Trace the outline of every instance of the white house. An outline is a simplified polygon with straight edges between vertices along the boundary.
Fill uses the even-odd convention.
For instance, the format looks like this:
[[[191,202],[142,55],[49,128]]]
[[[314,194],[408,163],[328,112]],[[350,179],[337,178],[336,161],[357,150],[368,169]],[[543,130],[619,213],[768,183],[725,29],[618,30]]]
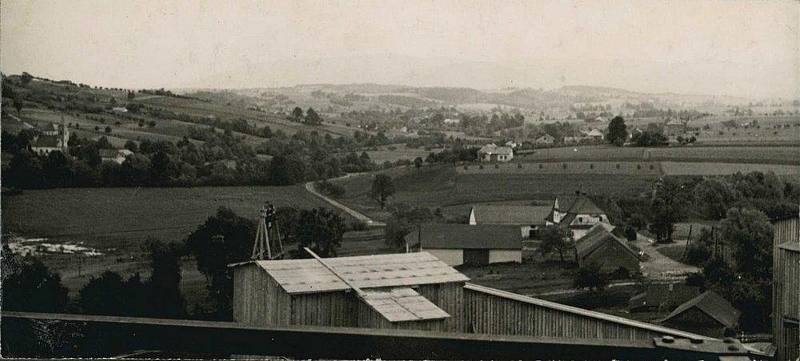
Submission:
[[[546,220],[546,225],[560,225],[569,229],[572,233],[573,239],[578,239],[584,236],[590,228],[599,223],[611,224],[605,212],[598,207],[590,200],[585,196],[581,195],[570,202],[564,198],[560,203],[559,198],[555,199],[552,209]]]
[[[545,134],[535,140],[535,143],[541,145],[551,145],[555,142],[555,138],[549,134]]]
[[[494,225],[440,224],[422,224],[405,236],[405,240],[409,248],[430,253],[450,266],[455,266],[464,264],[475,265],[510,262],[522,263],[522,239],[518,227],[514,226]]]
[[[133,154],[133,152],[127,149],[100,149],[99,151],[102,162],[113,162],[118,164],[122,164],[129,156]]]
[[[493,144],[489,144],[482,147],[478,152],[478,156],[480,161],[490,162],[495,161],[507,162],[513,159],[514,154],[512,149],[508,147],[500,146]]]
[[[69,132],[62,118],[62,124],[57,125],[54,123],[49,124],[48,126],[40,130],[42,134],[34,138],[31,143],[31,149],[36,155],[45,156],[54,151],[59,151],[66,155],[68,150]]]

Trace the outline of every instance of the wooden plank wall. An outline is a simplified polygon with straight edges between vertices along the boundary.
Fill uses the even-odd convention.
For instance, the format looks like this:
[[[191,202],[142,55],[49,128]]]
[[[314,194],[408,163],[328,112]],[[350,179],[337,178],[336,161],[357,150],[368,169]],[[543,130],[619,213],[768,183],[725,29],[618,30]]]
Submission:
[[[265,271],[255,264],[237,266],[234,270],[233,313],[234,321],[255,325],[271,325],[284,326],[289,324],[291,299],[282,289]]]
[[[291,325],[306,325],[340,327],[357,327],[357,318],[358,304],[361,303],[355,292],[336,291],[331,292],[304,294],[297,294],[291,295]]]
[[[619,324],[604,320],[592,318],[493,295],[469,289],[464,289],[464,311],[466,326],[469,332],[486,334],[507,335],[525,335],[532,336],[595,339],[650,340],[663,335],[652,331]]]
[[[773,335],[778,343],[776,353],[776,360],[782,360],[787,359],[787,347],[785,343],[787,339],[784,326],[784,317],[787,313],[786,307],[788,299],[794,298],[794,308],[798,307],[796,302],[798,297],[796,291],[793,293],[789,290],[797,290],[798,274],[796,261],[793,266],[793,273],[790,273],[788,256],[783,256],[791,252],[777,247],[778,245],[788,242],[800,242],[800,223],[797,218],[776,221],[773,225],[774,236],[773,243],[773,317],[772,323],[773,327]],[[794,289],[788,286],[792,281]]]
[[[800,326],[796,323],[785,322],[782,326],[784,331],[781,334],[781,338],[778,343],[776,351],[776,361],[792,361],[800,357]]]

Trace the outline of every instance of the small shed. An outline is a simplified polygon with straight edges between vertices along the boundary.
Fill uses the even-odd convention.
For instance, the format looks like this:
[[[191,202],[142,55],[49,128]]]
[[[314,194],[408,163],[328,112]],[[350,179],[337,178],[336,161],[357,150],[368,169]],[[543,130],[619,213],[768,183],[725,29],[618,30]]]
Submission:
[[[316,259],[254,261],[230,265],[234,273],[233,315],[235,321],[249,324],[283,326],[294,325],[375,328],[397,328],[455,332],[462,329],[461,317],[450,317],[459,313],[464,284],[468,278],[428,253],[415,253]]]
[[[485,265],[494,263],[513,262],[522,263],[522,237],[518,227],[501,225],[436,224],[423,224],[413,231],[406,235],[405,239],[408,245],[416,249],[429,252],[452,267],[464,264],[475,265]]]
[[[575,245],[578,264],[582,267],[589,264],[595,263],[599,265],[602,272],[614,272],[621,268],[626,269],[630,274],[637,273],[640,271],[638,254],[627,245],[626,241],[621,239],[612,233],[614,227],[605,223],[598,223],[589,230],[584,236],[577,240]]]
[[[680,305],[671,313],[661,321],[662,324],[679,329],[712,337],[718,338],[734,334],[736,330],[740,313],[737,309],[726,300],[716,293],[712,291],[706,291],[700,295]]]
[[[512,225],[519,226],[523,238],[532,237],[532,232],[545,225],[545,219],[550,212],[551,208],[546,206],[503,205],[476,205],[471,208],[469,216],[469,225]]]
[[[657,311],[671,311],[679,305],[697,296],[701,293],[700,288],[696,286],[689,286],[684,283],[655,283],[647,286],[644,291],[631,297],[629,301],[629,311],[634,312]]]

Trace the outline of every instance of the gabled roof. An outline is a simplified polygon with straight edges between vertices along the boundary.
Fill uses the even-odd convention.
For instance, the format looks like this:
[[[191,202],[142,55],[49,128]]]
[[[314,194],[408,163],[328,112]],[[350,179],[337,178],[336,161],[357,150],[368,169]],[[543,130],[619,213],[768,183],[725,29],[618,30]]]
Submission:
[[[526,206],[504,205],[477,205],[471,208],[475,215],[476,224],[520,225],[543,225],[552,208],[547,206]]]
[[[31,145],[33,147],[38,147],[55,148],[60,147],[61,139],[59,136],[46,135],[42,135],[37,138]]]
[[[395,287],[468,281],[467,277],[427,252],[391,254],[383,255],[327,258],[323,261],[354,286],[363,289],[387,287]],[[347,290],[351,288],[329,269],[315,259],[256,261],[229,265],[231,267],[254,263],[264,270],[289,294],[314,293]]]
[[[666,322],[676,317],[686,311],[692,308],[696,308],[718,322],[726,328],[734,328],[738,323],[740,312],[726,300],[713,291],[707,291],[702,294],[680,305],[671,313],[660,322]]]
[[[596,129],[593,129],[587,133],[587,136],[603,136],[603,134],[600,130]]]
[[[629,301],[629,309],[636,309],[646,307],[654,307],[658,308],[665,307],[674,307],[685,302],[694,297],[700,294],[700,288],[695,286],[689,286],[684,283],[658,283],[648,285],[645,291],[631,297]]]
[[[638,254],[626,244],[627,243],[611,233],[615,227],[611,225],[602,222],[595,225],[582,237],[576,241],[575,247],[579,258],[585,257],[609,242],[617,242],[625,250],[638,259]]]
[[[513,154],[513,150],[509,147],[502,146],[498,146],[493,144],[488,144],[479,149],[478,153],[497,154],[508,155]]]
[[[572,204],[568,209],[566,213],[579,214],[591,214],[596,215],[601,214],[605,214],[605,212],[595,205],[588,197],[584,196],[578,196]]]
[[[405,240],[411,245],[419,245],[424,249],[522,249],[522,236],[520,228],[516,226],[498,225],[439,224],[424,224],[405,235]]]

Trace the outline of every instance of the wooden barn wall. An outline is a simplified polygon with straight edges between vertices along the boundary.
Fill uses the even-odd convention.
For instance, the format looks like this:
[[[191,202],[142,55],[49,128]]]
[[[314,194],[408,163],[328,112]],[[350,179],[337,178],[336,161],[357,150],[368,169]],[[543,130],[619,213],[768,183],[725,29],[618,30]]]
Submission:
[[[366,304],[362,302],[358,302],[358,327],[373,328],[398,329],[408,329],[450,332],[465,332],[463,309],[463,283],[445,283],[439,284],[421,285],[415,288],[418,293],[439,307],[451,316],[443,320],[399,322],[392,323],[388,321]]]
[[[779,255],[779,267],[782,271],[779,284],[775,287],[779,289],[780,298],[777,298],[781,304],[780,310],[782,315],[796,319],[800,318],[800,252],[781,249]]]
[[[676,316],[663,324],[666,326],[711,337],[720,338],[724,337],[725,331],[725,327],[717,321],[695,307],[693,307]]]
[[[776,360],[786,359],[787,348],[785,343],[787,339],[786,330],[783,326],[784,315],[790,314],[791,311],[785,308],[793,307],[796,316],[798,307],[796,294],[789,291],[799,289],[798,270],[797,259],[795,263],[790,265],[789,256],[790,251],[782,249],[776,246],[788,242],[800,242],[800,221],[796,218],[778,221],[773,224],[774,235],[773,248],[773,310],[774,316],[773,323],[773,334],[778,342]]]
[[[783,331],[781,334],[781,338],[778,342],[775,361],[789,361],[796,360],[800,355],[800,325],[792,322],[786,322],[782,325]]]
[[[486,334],[509,335],[524,335],[531,336],[594,339],[651,340],[655,337],[659,337],[663,334],[648,330],[544,307],[520,301],[497,296],[469,289],[464,289],[464,312],[466,325],[468,332]]]
[[[255,325],[289,325],[290,298],[276,282],[263,269],[253,264],[238,267],[234,269],[233,314],[235,321]]]
[[[354,292],[335,291],[322,293],[296,294],[291,296],[291,325],[306,325],[340,327],[357,327],[357,316],[358,304],[361,303]]]
[[[582,264],[599,263],[603,272],[613,272],[622,267],[626,268],[629,272],[634,273],[639,271],[639,259],[618,243],[607,239],[602,246],[582,259]]]

